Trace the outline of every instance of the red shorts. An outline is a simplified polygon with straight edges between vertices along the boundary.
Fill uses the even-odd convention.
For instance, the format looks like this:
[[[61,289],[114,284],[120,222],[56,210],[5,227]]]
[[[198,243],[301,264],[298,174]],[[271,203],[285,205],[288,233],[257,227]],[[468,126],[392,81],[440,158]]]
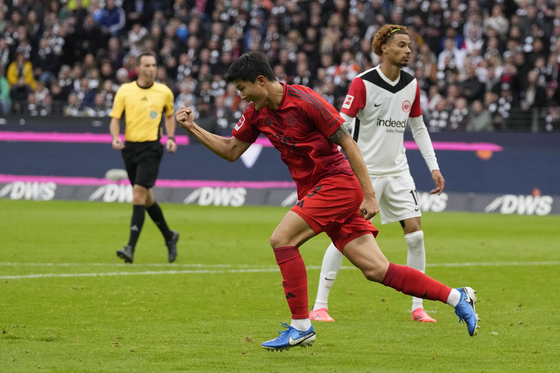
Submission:
[[[378,231],[371,222],[359,215],[359,208],[363,198],[363,192],[356,177],[339,174],[323,179],[290,210],[301,216],[317,234],[324,232],[329,236],[338,250],[342,252],[346,244],[359,237],[370,233],[377,237]]]

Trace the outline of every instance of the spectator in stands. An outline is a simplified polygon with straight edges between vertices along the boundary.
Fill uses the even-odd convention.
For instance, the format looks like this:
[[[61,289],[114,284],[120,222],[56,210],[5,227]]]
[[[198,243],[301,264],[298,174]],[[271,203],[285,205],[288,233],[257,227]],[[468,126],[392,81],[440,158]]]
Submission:
[[[225,105],[225,96],[218,96],[215,100],[213,112],[215,113],[215,118],[216,122],[221,130],[221,135],[227,135],[231,133],[232,127],[234,127],[237,121],[231,109]]]
[[[101,89],[100,94],[104,97],[105,103],[106,108],[111,109],[113,105],[113,102],[116,91],[114,88],[114,83],[110,80],[105,80]]]
[[[11,110],[10,86],[8,81],[4,75],[4,70],[0,64],[0,109],[2,114],[9,114]]]
[[[78,52],[80,56],[84,56],[88,53],[95,53],[99,51],[102,47],[104,43],[103,39],[105,39],[101,37],[101,29],[95,20],[92,14],[88,14],[85,18],[83,22],[78,24],[75,33],[76,41]]]
[[[215,115],[213,115],[213,110],[211,110],[211,104],[205,100],[200,97],[197,101],[197,110],[198,116],[196,122],[200,127],[213,134],[221,135],[221,129],[217,122]],[[192,137],[190,138],[196,141],[196,138]]]
[[[85,107],[92,106],[95,98],[96,92],[95,90],[90,88],[89,83],[89,79],[85,77],[80,79],[80,85],[79,89],[74,91],[81,105],[80,109],[83,110]]]
[[[52,103],[52,114],[63,114],[63,104],[67,101],[68,95],[63,90],[58,81],[54,80],[51,84],[50,89],[50,95]]]
[[[471,110],[469,120],[465,130],[468,132],[490,132],[494,131],[492,115],[488,109],[484,107],[481,101],[477,100],[472,103]]]
[[[75,93],[71,93],[68,97],[68,102],[63,111],[65,116],[79,117],[84,115],[82,110],[80,108],[81,105],[79,100],[76,94]]]
[[[108,51],[107,56],[113,65],[113,69],[117,70],[118,69],[123,66],[123,62],[125,55],[120,43],[119,39],[115,37],[109,38],[108,47]]]
[[[84,110],[85,115],[89,117],[108,117],[111,111],[111,107],[107,107],[105,97],[101,92],[95,95],[93,104],[89,107],[85,107]]]
[[[536,108],[541,108],[546,106],[547,102],[546,91],[542,84],[538,80],[538,76],[537,71],[533,70],[528,73],[527,83],[524,89],[520,93],[521,97],[520,104],[521,108],[526,111]]]
[[[39,42],[39,48],[36,54],[33,65],[35,70],[35,76],[37,76],[39,81],[40,81],[47,85],[55,78],[55,74],[57,70],[57,64],[56,57],[50,46],[47,38],[41,38]]]
[[[102,15],[99,21],[101,27],[101,31],[105,34],[116,38],[121,37],[124,33],[124,29],[126,22],[126,16],[124,10],[120,7],[116,6],[115,0],[106,0],[106,5],[103,10]]]
[[[454,106],[450,114],[449,121],[449,126],[445,130],[454,131],[465,131],[466,128],[469,121],[469,113],[467,100],[464,98],[460,98],[454,101]]]
[[[476,71],[474,67],[470,66],[467,69],[467,78],[462,83],[462,96],[466,98],[469,104],[470,104],[477,100],[482,100],[485,92],[485,84],[481,83],[476,75]]]
[[[445,130],[449,126],[450,112],[449,106],[445,98],[441,98],[436,104],[434,110],[431,110],[429,114],[430,119],[428,123],[428,130],[431,132],[440,132]]]
[[[8,67],[7,72],[7,78],[11,88],[14,84],[23,82],[24,85],[28,86],[29,90],[34,91],[36,87],[36,82],[33,75],[33,66],[31,62],[25,58],[25,54],[22,52],[18,52],[16,55],[16,60],[11,63]]]
[[[44,85],[42,81],[37,81],[36,88],[35,92],[34,92],[36,100],[38,105],[43,106],[48,95],[49,97],[50,93],[50,92],[48,88]]]
[[[491,16],[484,20],[483,24],[484,26],[485,33],[488,34],[488,30],[491,28],[495,30],[499,33],[501,37],[505,37],[509,29],[509,23],[508,19],[504,15],[502,9],[502,4],[497,4],[492,7],[492,11]]]

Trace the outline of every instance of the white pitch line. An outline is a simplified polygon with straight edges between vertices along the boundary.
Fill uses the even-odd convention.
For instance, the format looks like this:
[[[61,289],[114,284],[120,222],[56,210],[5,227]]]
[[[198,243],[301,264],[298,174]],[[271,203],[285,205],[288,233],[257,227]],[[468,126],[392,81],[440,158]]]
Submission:
[[[219,273],[241,273],[264,272],[278,272],[279,268],[271,269],[261,269],[217,270],[194,270],[172,271],[155,271],[133,272],[120,272],[98,273],[88,273],[66,274],[33,274],[27,275],[5,276],[0,276],[0,279],[17,279],[34,278],[57,277],[87,277],[118,276],[141,275],[150,275],[173,274],[196,274]]]
[[[60,277],[92,277],[115,276],[144,275],[186,274],[206,274],[229,273],[247,273],[270,272],[277,272],[280,270],[276,267],[272,268],[247,268],[250,265],[223,265],[185,264],[181,266],[212,267],[231,267],[238,266],[246,269],[231,269],[189,270],[152,271],[124,272],[92,273],[60,274],[51,273],[47,274],[39,274],[0,276],[0,279],[16,279],[37,278]],[[546,262],[492,262],[470,263],[436,263],[428,264],[429,267],[455,267],[498,266],[529,266],[552,265],[560,265],[560,261],[550,261]],[[0,266],[18,266],[22,265],[41,266],[124,266],[126,264],[80,263],[0,263]],[[128,267],[153,266],[161,266],[158,264],[147,264],[133,265],[127,264]],[[307,266],[307,270],[320,270],[321,266]],[[342,266],[341,269],[357,269],[352,266]],[[178,264],[166,265],[172,267],[180,266]]]

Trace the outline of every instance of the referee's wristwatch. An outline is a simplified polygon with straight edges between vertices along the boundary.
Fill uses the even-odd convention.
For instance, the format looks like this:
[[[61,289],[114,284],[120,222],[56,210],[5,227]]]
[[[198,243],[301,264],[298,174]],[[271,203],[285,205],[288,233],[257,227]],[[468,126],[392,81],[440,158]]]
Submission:
[[[169,136],[168,135],[167,140],[173,140],[175,143],[175,137],[173,136]]]

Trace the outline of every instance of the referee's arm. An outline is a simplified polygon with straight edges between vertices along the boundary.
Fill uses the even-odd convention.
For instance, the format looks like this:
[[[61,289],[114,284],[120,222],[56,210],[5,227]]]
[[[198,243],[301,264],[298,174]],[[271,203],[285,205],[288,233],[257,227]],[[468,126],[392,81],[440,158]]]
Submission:
[[[177,150],[177,146],[175,140],[175,136],[176,124],[174,115],[173,114],[170,116],[165,116],[165,122],[166,132],[168,137],[166,145],[166,148],[169,153],[173,153]]]
[[[110,133],[112,137],[112,147],[116,150],[122,150],[125,146],[119,136],[120,130],[120,119],[116,118],[112,117],[114,118],[111,118],[110,127]]]

